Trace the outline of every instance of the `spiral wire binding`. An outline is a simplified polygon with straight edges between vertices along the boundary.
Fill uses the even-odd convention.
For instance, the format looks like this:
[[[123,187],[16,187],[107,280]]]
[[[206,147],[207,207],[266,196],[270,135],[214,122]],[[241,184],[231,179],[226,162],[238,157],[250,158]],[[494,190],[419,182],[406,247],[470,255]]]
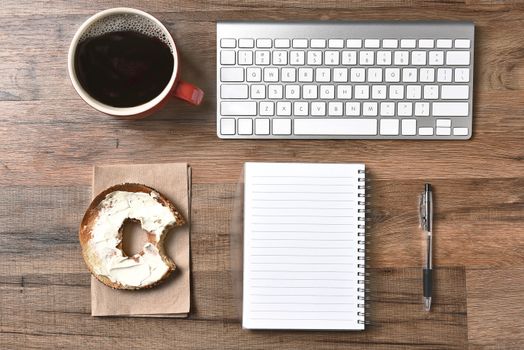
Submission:
[[[369,212],[366,208],[368,204],[367,200],[369,197],[365,191],[371,187],[366,186],[366,170],[358,170],[358,195],[359,200],[357,202],[358,209],[357,228],[357,235],[359,238],[357,242],[358,246],[357,251],[357,259],[359,262],[357,265],[358,286],[357,290],[359,303],[357,303],[357,308],[360,310],[357,312],[358,324],[369,325],[370,323],[368,319],[368,297],[369,289],[367,289],[369,273],[366,273],[368,257],[366,257],[366,247],[368,243],[366,240],[367,233],[366,232],[368,218],[366,217]]]

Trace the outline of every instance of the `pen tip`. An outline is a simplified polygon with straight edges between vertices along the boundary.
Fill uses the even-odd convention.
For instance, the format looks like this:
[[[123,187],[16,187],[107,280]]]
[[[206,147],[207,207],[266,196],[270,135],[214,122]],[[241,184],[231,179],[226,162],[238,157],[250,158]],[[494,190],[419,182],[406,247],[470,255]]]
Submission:
[[[432,190],[432,188],[431,184],[427,183],[425,183],[425,190],[429,190],[428,191]]]
[[[431,305],[431,297],[425,297],[424,300],[424,310],[426,311],[430,311]]]

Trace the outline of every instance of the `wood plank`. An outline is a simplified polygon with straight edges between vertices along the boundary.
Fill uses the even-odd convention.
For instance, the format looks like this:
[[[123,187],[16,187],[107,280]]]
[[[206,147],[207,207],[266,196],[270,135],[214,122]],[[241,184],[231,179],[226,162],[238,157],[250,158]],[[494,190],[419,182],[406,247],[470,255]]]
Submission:
[[[524,296],[523,292],[524,270],[524,260],[521,260],[521,267],[502,269],[468,269],[466,273],[468,322],[468,337],[470,344],[470,349],[521,349],[524,342],[524,325],[522,321],[524,313]],[[509,247],[499,250],[501,257]]]
[[[218,348],[229,348],[234,347],[262,349],[272,344],[282,349],[294,349],[309,346],[318,349],[421,349],[462,349],[467,339],[466,326],[465,272],[462,268],[437,269],[434,312],[427,313],[422,310],[420,283],[420,269],[372,269],[370,313],[371,326],[364,332],[284,332],[274,333],[270,331],[250,332],[241,329],[236,311],[237,301],[232,297],[229,271],[208,272],[198,271],[193,273],[193,306],[190,320],[156,319],[97,318],[89,316],[89,273],[44,274],[37,270],[31,274],[7,277],[0,270],[0,290],[3,306],[1,311],[2,321],[0,332],[0,341],[8,348],[15,345],[20,336],[24,336],[27,348],[38,347],[69,347],[73,344],[95,344],[99,347],[108,347],[116,342],[123,347],[133,346],[140,347],[147,343],[160,348],[178,348],[182,349],[207,348],[212,344]]]

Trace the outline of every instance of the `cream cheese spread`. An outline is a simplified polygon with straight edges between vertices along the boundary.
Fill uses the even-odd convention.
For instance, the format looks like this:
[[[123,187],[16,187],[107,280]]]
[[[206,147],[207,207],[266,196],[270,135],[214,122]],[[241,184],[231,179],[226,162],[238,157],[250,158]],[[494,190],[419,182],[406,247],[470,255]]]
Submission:
[[[121,242],[122,236],[119,231],[126,219],[134,219],[139,221],[143,229],[154,236],[156,244],[161,240],[161,236],[166,233],[166,229],[174,225],[177,219],[173,212],[167,207],[158,202],[159,193],[153,192],[149,193],[139,192],[115,191],[107,195],[99,204],[99,213],[92,228],[92,236],[89,242],[91,250],[99,261],[94,266],[94,273],[108,277],[114,283],[119,283],[124,286],[140,288],[154,283],[161,279],[170,268],[162,259],[157,245],[149,242],[144,245],[143,251],[131,257],[125,256],[122,250],[117,247]]]

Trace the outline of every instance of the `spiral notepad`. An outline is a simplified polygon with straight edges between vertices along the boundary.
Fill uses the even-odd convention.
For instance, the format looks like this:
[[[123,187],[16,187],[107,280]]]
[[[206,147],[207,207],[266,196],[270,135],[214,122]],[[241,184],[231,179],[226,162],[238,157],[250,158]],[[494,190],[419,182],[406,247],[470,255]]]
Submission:
[[[244,171],[244,262],[243,285],[243,327],[250,329],[308,329],[363,330],[365,325],[365,223],[365,164],[250,163],[246,163]]]

